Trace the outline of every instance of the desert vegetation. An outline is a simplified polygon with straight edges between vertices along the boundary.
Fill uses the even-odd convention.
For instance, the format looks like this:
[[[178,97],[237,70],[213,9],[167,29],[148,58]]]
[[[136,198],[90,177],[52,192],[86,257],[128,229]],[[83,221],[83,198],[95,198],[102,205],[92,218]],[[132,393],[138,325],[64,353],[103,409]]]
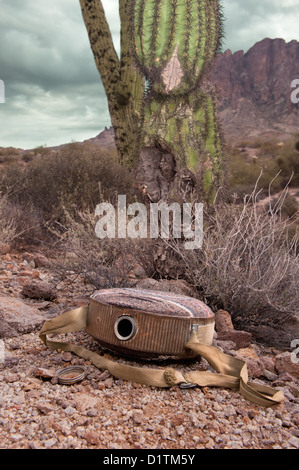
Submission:
[[[95,235],[96,218],[94,211],[97,204],[104,201],[116,204],[118,194],[126,194],[128,202],[142,201],[142,196],[136,184],[134,173],[121,165],[118,161],[116,153],[102,150],[89,144],[72,143],[57,150],[36,151],[24,165],[23,155],[3,166],[0,172],[0,226],[1,242],[19,248],[34,244],[52,253],[56,271],[63,278],[68,271],[75,276],[82,275],[85,282],[97,288],[130,285],[130,272],[138,264],[147,277],[159,278],[164,277],[182,278],[196,288],[198,296],[214,308],[224,308],[230,311],[237,323],[283,323],[289,316],[298,313],[298,205],[296,195],[298,173],[297,152],[294,141],[283,145],[263,143],[258,146],[259,156],[254,158],[245,154],[242,146],[231,150],[227,156],[229,175],[227,196],[206,209],[203,249],[186,251],[175,240],[99,240]],[[161,269],[161,255],[159,267],[156,263],[162,251],[170,253],[175,262],[170,273]]]

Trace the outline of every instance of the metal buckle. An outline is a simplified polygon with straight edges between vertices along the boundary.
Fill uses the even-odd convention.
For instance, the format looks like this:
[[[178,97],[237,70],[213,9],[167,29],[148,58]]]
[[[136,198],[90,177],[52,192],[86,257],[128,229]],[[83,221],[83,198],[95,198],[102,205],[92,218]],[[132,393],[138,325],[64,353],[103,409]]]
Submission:
[[[194,388],[198,385],[193,383],[187,383],[183,382],[179,384],[179,388],[182,389],[189,389]]]

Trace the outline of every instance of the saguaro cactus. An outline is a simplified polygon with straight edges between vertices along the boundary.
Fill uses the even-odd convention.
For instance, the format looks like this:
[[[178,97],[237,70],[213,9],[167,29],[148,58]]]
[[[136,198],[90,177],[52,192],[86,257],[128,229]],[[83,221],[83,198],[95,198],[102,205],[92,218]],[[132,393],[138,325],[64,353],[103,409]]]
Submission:
[[[205,80],[219,47],[221,36],[221,14],[219,0],[119,0],[121,24],[121,58],[117,57],[100,0],[80,0],[83,14],[95,58],[107,95],[112,124],[115,130],[116,142],[122,160],[128,165],[137,169],[139,181],[143,184],[150,200],[157,202],[162,199],[189,198],[193,191],[202,200],[212,200],[222,183],[223,169],[223,156],[220,132],[216,108],[217,104],[213,87]]]
[[[218,0],[133,0],[133,13],[135,53],[139,64],[146,77],[152,81],[152,86],[156,93],[176,94],[180,95],[191,92],[199,83],[205,71],[210,68],[219,46],[221,26]]]

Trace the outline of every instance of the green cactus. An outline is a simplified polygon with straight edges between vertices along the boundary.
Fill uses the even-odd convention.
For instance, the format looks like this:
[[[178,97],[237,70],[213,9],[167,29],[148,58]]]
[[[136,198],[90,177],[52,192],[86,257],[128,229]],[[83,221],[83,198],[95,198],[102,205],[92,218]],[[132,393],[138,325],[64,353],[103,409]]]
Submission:
[[[190,93],[199,83],[202,77],[212,64],[220,43],[221,31],[219,1],[213,0],[133,0],[133,39],[137,62],[146,77],[151,80],[154,91],[158,93],[177,94]]]
[[[221,41],[221,8],[218,0],[119,0],[121,24],[121,58],[117,57],[102,5],[100,0],[79,0],[96,62],[106,91],[112,123],[115,131],[116,143],[122,161],[128,166],[138,170],[140,183],[147,187],[153,201],[175,197],[174,193],[180,185],[175,179],[188,172],[195,182],[194,187],[199,199],[211,201],[223,183],[223,155],[221,133],[217,117],[217,104],[215,92],[206,80]],[[165,180],[159,173],[164,154],[174,165]]]
[[[216,110],[217,104],[214,94],[197,91],[182,98],[160,100],[152,99],[147,102],[145,108],[144,122],[146,123],[145,129],[144,142],[147,147],[153,147],[158,143],[167,147],[176,158],[176,171],[178,172],[185,168],[191,170],[197,177],[196,185],[202,200],[213,200],[217,190],[222,185],[223,167],[223,161],[222,138]]]

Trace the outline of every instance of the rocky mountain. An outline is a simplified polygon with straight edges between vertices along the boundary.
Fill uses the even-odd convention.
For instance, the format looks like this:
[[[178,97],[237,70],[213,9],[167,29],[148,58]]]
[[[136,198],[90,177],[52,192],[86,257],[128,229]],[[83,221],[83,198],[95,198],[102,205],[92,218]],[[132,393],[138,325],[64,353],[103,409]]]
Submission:
[[[287,43],[282,39],[272,39],[266,38],[252,46],[245,54],[242,50],[232,53],[229,49],[218,56],[215,65],[211,79],[219,86],[219,111],[225,133],[230,141],[254,139],[260,136],[267,138],[276,137],[282,140],[299,131],[299,105],[291,102],[291,93],[295,90],[291,86],[292,81],[299,78],[299,43],[295,40]]]
[[[242,50],[232,53],[229,49],[217,56],[210,80],[217,85],[219,96],[219,112],[227,142],[233,145],[241,141],[255,141],[259,138],[265,140],[273,138],[283,140],[288,138],[299,132],[299,103],[295,104],[291,102],[291,93],[295,90],[291,86],[292,81],[299,78],[299,42],[294,40],[287,43],[282,39],[273,39],[265,38],[251,47],[245,54]],[[113,128],[105,128],[99,135],[87,140],[92,144],[111,150],[115,148]],[[7,153],[8,149],[0,148],[0,166],[2,153]],[[23,154],[23,149],[13,149]]]
[[[284,140],[299,132],[299,105],[291,102],[291,93],[295,90],[291,86],[292,81],[299,78],[299,43],[295,40],[287,43],[282,39],[272,39],[266,38],[251,47],[246,53],[242,50],[232,53],[229,49],[217,57],[211,79],[217,86],[219,97],[219,113],[227,141],[232,144],[242,141],[253,141],[259,138],[265,140],[273,138]],[[112,147],[113,143],[113,129],[105,129],[101,134],[90,141],[98,145]]]

